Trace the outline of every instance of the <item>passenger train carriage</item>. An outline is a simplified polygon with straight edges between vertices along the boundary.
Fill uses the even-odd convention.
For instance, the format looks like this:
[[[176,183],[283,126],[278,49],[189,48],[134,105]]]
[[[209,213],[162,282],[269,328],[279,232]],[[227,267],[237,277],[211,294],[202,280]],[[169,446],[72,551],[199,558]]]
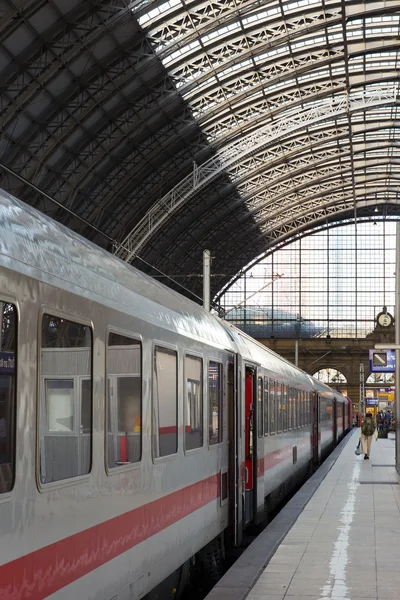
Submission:
[[[263,522],[271,508],[324,457],[351,426],[350,402],[217,317],[8,195],[0,191],[0,306],[2,322],[0,356],[0,596],[1,600],[78,599],[121,600],[177,597],[190,572],[207,568],[210,555],[217,563],[227,544],[239,545],[246,526]]]

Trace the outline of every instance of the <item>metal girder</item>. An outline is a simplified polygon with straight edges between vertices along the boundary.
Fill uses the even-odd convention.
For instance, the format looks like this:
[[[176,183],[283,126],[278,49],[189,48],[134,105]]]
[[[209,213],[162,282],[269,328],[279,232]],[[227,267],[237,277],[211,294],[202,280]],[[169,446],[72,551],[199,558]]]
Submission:
[[[294,236],[301,231],[313,229],[319,221],[328,221],[334,218],[339,220],[341,215],[350,212],[354,212],[354,198],[357,203],[357,209],[368,206],[374,206],[378,204],[389,203],[398,204],[400,213],[400,197],[397,182],[388,186],[387,183],[381,185],[366,187],[362,185],[354,189],[350,183],[346,190],[339,190],[333,194],[329,194],[329,188],[324,197],[324,203],[318,202],[318,197],[312,199],[307,203],[299,204],[295,210],[274,217],[257,229],[257,233],[247,230],[246,237],[250,234],[251,238],[246,244],[256,243],[259,238],[263,238],[266,245],[280,243],[290,236]],[[244,235],[237,235],[237,246],[245,250]]]
[[[364,201],[372,203],[371,189],[375,187],[375,198],[382,203],[386,187],[392,203],[399,175],[398,112],[398,82],[399,36],[398,0],[370,2],[326,0],[320,6],[313,0],[241,0],[168,0],[76,0],[71,4],[24,0],[4,0],[0,12],[0,43],[5,61],[0,59],[0,105],[1,149],[6,153],[5,164],[43,188],[57,200],[119,241],[118,253],[126,258],[136,254],[166,268],[194,268],[202,246],[208,241],[224,273],[274,242],[274,234],[287,238],[293,227],[300,232],[323,220],[345,216]],[[40,206],[42,201],[22,183],[9,182],[22,198]],[[77,225],[57,207],[51,214],[66,223]],[[97,240],[96,235],[79,224],[78,230]]]
[[[330,99],[310,109],[299,111],[291,116],[272,123],[244,137],[236,143],[220,151],[216,157],[199,166],[194,166],[193,173],[185,179],[152,207],[131,233],[127,236],[116,250],[116,254],[125,260],[129,260],[142,249],[146,242],[175,210],[222,172],[229,172],[231,167],[280,138],[292,132],[322,121],[336,118],[345,114],[367,109],[371,107],[396,103],[398,96],[397,87],[393,85],[386,88],[369,89]]]

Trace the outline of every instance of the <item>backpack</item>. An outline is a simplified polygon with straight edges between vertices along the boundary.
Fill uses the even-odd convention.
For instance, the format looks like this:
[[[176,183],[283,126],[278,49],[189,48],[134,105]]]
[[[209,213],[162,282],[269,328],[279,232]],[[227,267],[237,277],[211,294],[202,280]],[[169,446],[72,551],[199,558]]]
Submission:
[[[375,426],[373,421],[371,418],[367,418],[363,421],[362,425],[362,429],[361,427],[362,433],[366,436],[372,436],[375,430]]]

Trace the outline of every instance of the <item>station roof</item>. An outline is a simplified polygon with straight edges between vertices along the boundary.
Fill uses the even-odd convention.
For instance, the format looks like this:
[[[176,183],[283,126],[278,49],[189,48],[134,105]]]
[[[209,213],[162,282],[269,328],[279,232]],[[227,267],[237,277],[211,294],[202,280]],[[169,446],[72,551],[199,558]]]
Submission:
[[[374,1],[290,0],[176,0],[162,1],[134,0],[3,0],[0,10],[0,164],[0,186],[102,246],[154,274],[143,260],[172,276],[188,288],[199,294],[202,250],[208,247],[213,255],[212,291],[217,291],[248,262],[269,248],[319,226],[358,217],[399,214],[399,0]]]

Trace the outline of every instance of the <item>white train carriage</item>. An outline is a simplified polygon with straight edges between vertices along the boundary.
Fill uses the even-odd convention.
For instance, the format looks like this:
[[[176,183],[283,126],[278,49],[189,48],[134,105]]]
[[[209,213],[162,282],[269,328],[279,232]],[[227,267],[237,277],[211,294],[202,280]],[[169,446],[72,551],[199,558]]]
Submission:
[[[267,509],[295,483],[347,427],[340,412],[327,428],[319,418],[323,397],[332,409],[342,401],[330,390],[273,353],[196,305],[3,192],[0,196],[0,534],[0,600],[72,600],[129,600],[155,597],[162,588],[162,598],[176,597],[192,566],[199,567],[210,553],[217,562],[225,543],[239,544],[246,524],[263,520]]]

